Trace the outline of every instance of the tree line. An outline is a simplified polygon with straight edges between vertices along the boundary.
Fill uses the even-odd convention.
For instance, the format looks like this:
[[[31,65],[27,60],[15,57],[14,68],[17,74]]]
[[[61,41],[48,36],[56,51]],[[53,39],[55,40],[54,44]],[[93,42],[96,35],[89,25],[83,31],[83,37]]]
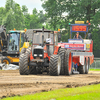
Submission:
[[[6,0],[6,2],[5,7],[0,7],[0,25],[5,25],[7,30],[7,31],[15,28],[18,30],[24,29],[25,28],[29,29],[38,28],[42,27],[42,25],[45,21],[46,20],[45,13],[44,15],[42,10],[38,12],[36,8],[33,8],[32,14],[30,14],[28,13],[28,9],[26,5],[23,5],[22,7],[17,3],[13,0]]]

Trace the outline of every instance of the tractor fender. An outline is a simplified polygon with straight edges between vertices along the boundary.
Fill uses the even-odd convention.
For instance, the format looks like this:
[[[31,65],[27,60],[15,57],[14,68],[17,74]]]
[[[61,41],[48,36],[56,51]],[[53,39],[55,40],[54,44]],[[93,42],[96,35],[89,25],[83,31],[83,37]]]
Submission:
[[[59,50],[60,50],[61,46],[55,46],[54,49],[54,54],[58,54]]]
[[[21,53],[21,49],[24,48],[28,48],[29,46],[29,42],[24,42],[23,47],[20,48],[20,51]]]

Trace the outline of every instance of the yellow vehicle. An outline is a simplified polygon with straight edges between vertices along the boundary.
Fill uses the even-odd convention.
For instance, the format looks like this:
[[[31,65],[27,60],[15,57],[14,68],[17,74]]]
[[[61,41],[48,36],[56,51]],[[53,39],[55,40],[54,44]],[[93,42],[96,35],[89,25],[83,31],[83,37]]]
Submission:
[[[7,47],[7,51],[3,53],[2,52],[3,58],[1,60],[2,63],[10,64],[11,63],[19,63],[19,54],[25,52],[26,48],[30,47],[29,46],[28,38],[26,34],[25,35],[26,30],[21,30],[23,31],[19,30],[11,30],[10,32],[9,30],[8,36],[7,43],[8,41]]]

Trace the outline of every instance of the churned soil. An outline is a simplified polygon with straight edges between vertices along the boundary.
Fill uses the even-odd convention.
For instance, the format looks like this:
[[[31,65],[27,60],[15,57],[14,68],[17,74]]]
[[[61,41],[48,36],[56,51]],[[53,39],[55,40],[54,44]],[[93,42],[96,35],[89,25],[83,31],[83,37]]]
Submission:
[[[4,98],[5,97],[18,95],[33,94],[39,92],[49,91],[52,90],[64,88],[72,88],[82,86],[94,84],[99,84],[100,82],[100,71],[90,71],[89,74],[79,74],[67,76],[61,76],[63,75],[57,76],[52,76],[45,74],[45,73],[41,75],[42,74],[36,75],[20,75],[18,70],[11,70],[7,71],[0,71],[0,98]]]

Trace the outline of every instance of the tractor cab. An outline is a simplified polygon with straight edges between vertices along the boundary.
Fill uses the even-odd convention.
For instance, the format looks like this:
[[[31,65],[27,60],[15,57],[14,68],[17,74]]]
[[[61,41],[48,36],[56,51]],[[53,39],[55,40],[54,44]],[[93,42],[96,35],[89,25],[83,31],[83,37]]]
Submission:
[[[52,31],[46,30],[42,29],[44,30],[33,30],[33,36],[32,43],[33,41],[32,50],[32,56],[34,56],[30,58],[33,59],[33,58],[36,59],[42,59],[46,57],[47,56],[49,56],[53,54],[54,50],[54,32]]]
[[[20,31],[10,31],[9,35],[8,38],[9,36],[8,41],[9,41],[8,44],[8,51],[11,52],[9,51],[13,52],[16,51],[14,52],[19,52],[19,48],[20,36]]]
[[[27,37],[25,33],[25,31],[12,30],[14,31],[9,31],[8,36],[8,55],[9,53],[14,54],[12,53],[17,54],[19,54],[20,50],[21,46],[22,48],[25,41],[26,42],[27,41]]]

